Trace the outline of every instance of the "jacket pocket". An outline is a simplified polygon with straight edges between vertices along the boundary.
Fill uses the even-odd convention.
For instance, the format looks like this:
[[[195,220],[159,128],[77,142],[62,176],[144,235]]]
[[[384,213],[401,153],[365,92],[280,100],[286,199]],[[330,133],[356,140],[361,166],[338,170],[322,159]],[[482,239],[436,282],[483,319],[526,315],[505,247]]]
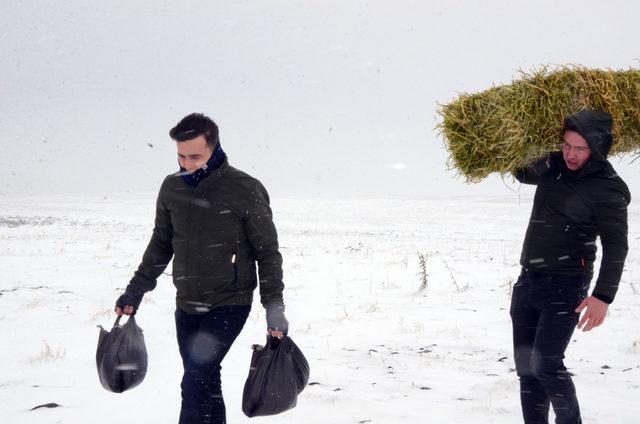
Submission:
[[[584,260],[581,262],[581,252],[576,240],[578,228],[573,224],[569,222],[564,223],[565,243],[566,252],[562,256],[558,257],[558,260],[563,262],[571,268],[585,268]]]
[[[586,269],[590,267],[595,257],[596,244],[595,237],[590,234],[590,228],[585,229],[572,223],[566,223],[564,228],[565,230],[566,247],[567,251],[566,255],[557,259],[562,260],[571,260],[576,268]]]
[[[564,225],[565,247],[566,251],[565,255],[558,258],[560,260],[564,260],[573,259],[572,242],[572,225],[567,221]]]

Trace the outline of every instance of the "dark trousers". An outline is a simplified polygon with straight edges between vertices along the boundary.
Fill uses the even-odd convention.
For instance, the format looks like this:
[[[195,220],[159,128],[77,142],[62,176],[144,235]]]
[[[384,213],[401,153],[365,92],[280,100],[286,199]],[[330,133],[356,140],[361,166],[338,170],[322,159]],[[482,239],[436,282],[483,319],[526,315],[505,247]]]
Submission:
[[[586,276],[561,276],[529,271],[523,271],[513,288],[510,312],[512,318],[513,330],[514,356],[517,373],[520,379],[521,403],[525,424],[548,424],[549,403],[553,406],[557,424],[581,424],[579,407],[573,382],[563,363],[564,354],[579,318],[575,309],[587,295],[589,280]]]
[[[184,367],[184,373],[181,385],[182,393],[182,403],[179,424],[224,424],[226,420],[225,407],[221,389],[220,364],[244,325],[250,310],[250,306],[228,306],[213,309],[202,315],[190,315],[178,309],[175,314],[178,344]]]

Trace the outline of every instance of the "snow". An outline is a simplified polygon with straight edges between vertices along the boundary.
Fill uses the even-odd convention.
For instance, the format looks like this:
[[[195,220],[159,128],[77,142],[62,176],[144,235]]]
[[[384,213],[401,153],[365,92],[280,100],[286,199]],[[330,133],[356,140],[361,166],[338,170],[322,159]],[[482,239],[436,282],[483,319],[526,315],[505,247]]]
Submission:
[[[532,199],[511,194],[489,198],[443,197],[426,200],[329,200],[275,199],[272,204],[284,258],[287,312],[292,336],[311,364],[311,383],[300,396],[297,408],[278,416],[252,419],[263,423],[413,423],[436,422],[511,423],[520,421],[518,389],[511,350],[509,307],[511,286],[519,271],[518,260]],[[114,321],[113,304],[138,264],[151,232],[155,200],[153,193],[104,196],[49,196],[31,197],[7,196],[0,199],[0,266],[5,271],[0,278],[0,335],[4,348],[0,350],[0,416],[3,422],[38,423],[112,423],[116,421],[168,423],[177,422],[181,371],[173,320],[175,289],[167,275],[160,277],[157,288],[145,297],[136,320],[144,330],[149,356],[148,374],[141,386],[123,394],[108,393],[100,385],[94,363],[99,324],[109,328]],[[619,293],[603,326],[589,333],[575,332],[565,360],[575,379],[585,423],[636,423],[639,410],[636,401],[640,392],[640,334],[636,323],[640,317],[640,287],[638,283],[640,207],[630,206],[630,252]],[[264,343],[264,312],[256,299],[248,322],[223,363],[223,387],[229,423],[250,423],[241,411],[242,386],[248,372],[252,343]],[[426,256],[427,288],[421,291],[419,254]],[[47,403],[57,403],[61,407],[29,409]]]

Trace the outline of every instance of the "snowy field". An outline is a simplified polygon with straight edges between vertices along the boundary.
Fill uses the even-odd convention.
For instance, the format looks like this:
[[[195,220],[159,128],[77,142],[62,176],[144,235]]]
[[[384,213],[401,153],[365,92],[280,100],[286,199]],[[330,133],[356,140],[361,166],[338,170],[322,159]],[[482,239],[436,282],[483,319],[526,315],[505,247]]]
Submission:
[[[511,350],[509,307],[511,286],[519,271],[518,259],[532,200],[512,194],[501,198],[446,198],[427,200],[274,200],[273,206],[285,263],[285,296],[291,336],[310,360],[312,382],[299,397],[298,407],[277,417],[247,419],[241,412],[241,394],[251,355],[250,344],[264,342],[264,313],[256,297],[249,321],[223,364],[223,385],[229,423],[520,423],[518,387]],[[140,386],[123,394],[112,394],[100,387],[94,362],[99,324],[109,328],[114,320],[113,305],[138,264],[151,232],[155,195],[128,195],[110,198],[49,197],[0,199],[0,341],[0,423],[177,423],[181,369],[173,322],[174,290],[170,277],[162,275],[156,290],[146,296],[137,317],[144,331],[149,355],[148,376]],[[630,251],[619,294],[604,325],[590,333],[575,333],[565,360],[575,379],[585,423],[639,423],[640,373],[640,209],[635,202],[630,209]],[[426,258],[427,288],[421,289],[419,254]],[[28,411],[35,406],[55,402],[61,407]]]

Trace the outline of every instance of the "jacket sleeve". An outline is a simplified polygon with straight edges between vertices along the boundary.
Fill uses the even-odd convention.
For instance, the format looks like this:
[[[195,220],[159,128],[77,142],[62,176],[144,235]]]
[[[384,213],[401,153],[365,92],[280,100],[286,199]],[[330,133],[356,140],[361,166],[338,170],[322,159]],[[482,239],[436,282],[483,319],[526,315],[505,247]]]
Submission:
[[[258,181],[253,187],[250,195],[249,204],[245,217],[245,232],[258,265],[259,282],[261,302],[266,309],[271,305],[283,305],[283,285],[282,257],[279,251],[279,246],[277,234],[269,204],[268,192]]]
[[[613,192],[609,191],[607,195],[599,196],[594,205],[597,227],[600,236],[603,254],[599,274],[592,295],[607,303],[611,303],[615,297],[621,277],[628,250],[627,236],[628,232],[627,215],[627,207],[629,200],[625,195],[617,191]]]
[[[556,163],[558,159],[558,152],[554,152],[538,160],[533,164],[527,167],[519,169],[513,173],[514,177],[521,183],[525,184],[538,185],[544,176],[557,168]]]
[[[157,279],[165,269],[173,256],[172,240],[173,234],[173,229],[169,212],[163,197],[164,183],[159,192],[156,204],[156,210],[155,223],[152,235],[147,247],[143,255],[142,261],[126,289],[125,293],[139,295],[152,290],[156,287]]]

